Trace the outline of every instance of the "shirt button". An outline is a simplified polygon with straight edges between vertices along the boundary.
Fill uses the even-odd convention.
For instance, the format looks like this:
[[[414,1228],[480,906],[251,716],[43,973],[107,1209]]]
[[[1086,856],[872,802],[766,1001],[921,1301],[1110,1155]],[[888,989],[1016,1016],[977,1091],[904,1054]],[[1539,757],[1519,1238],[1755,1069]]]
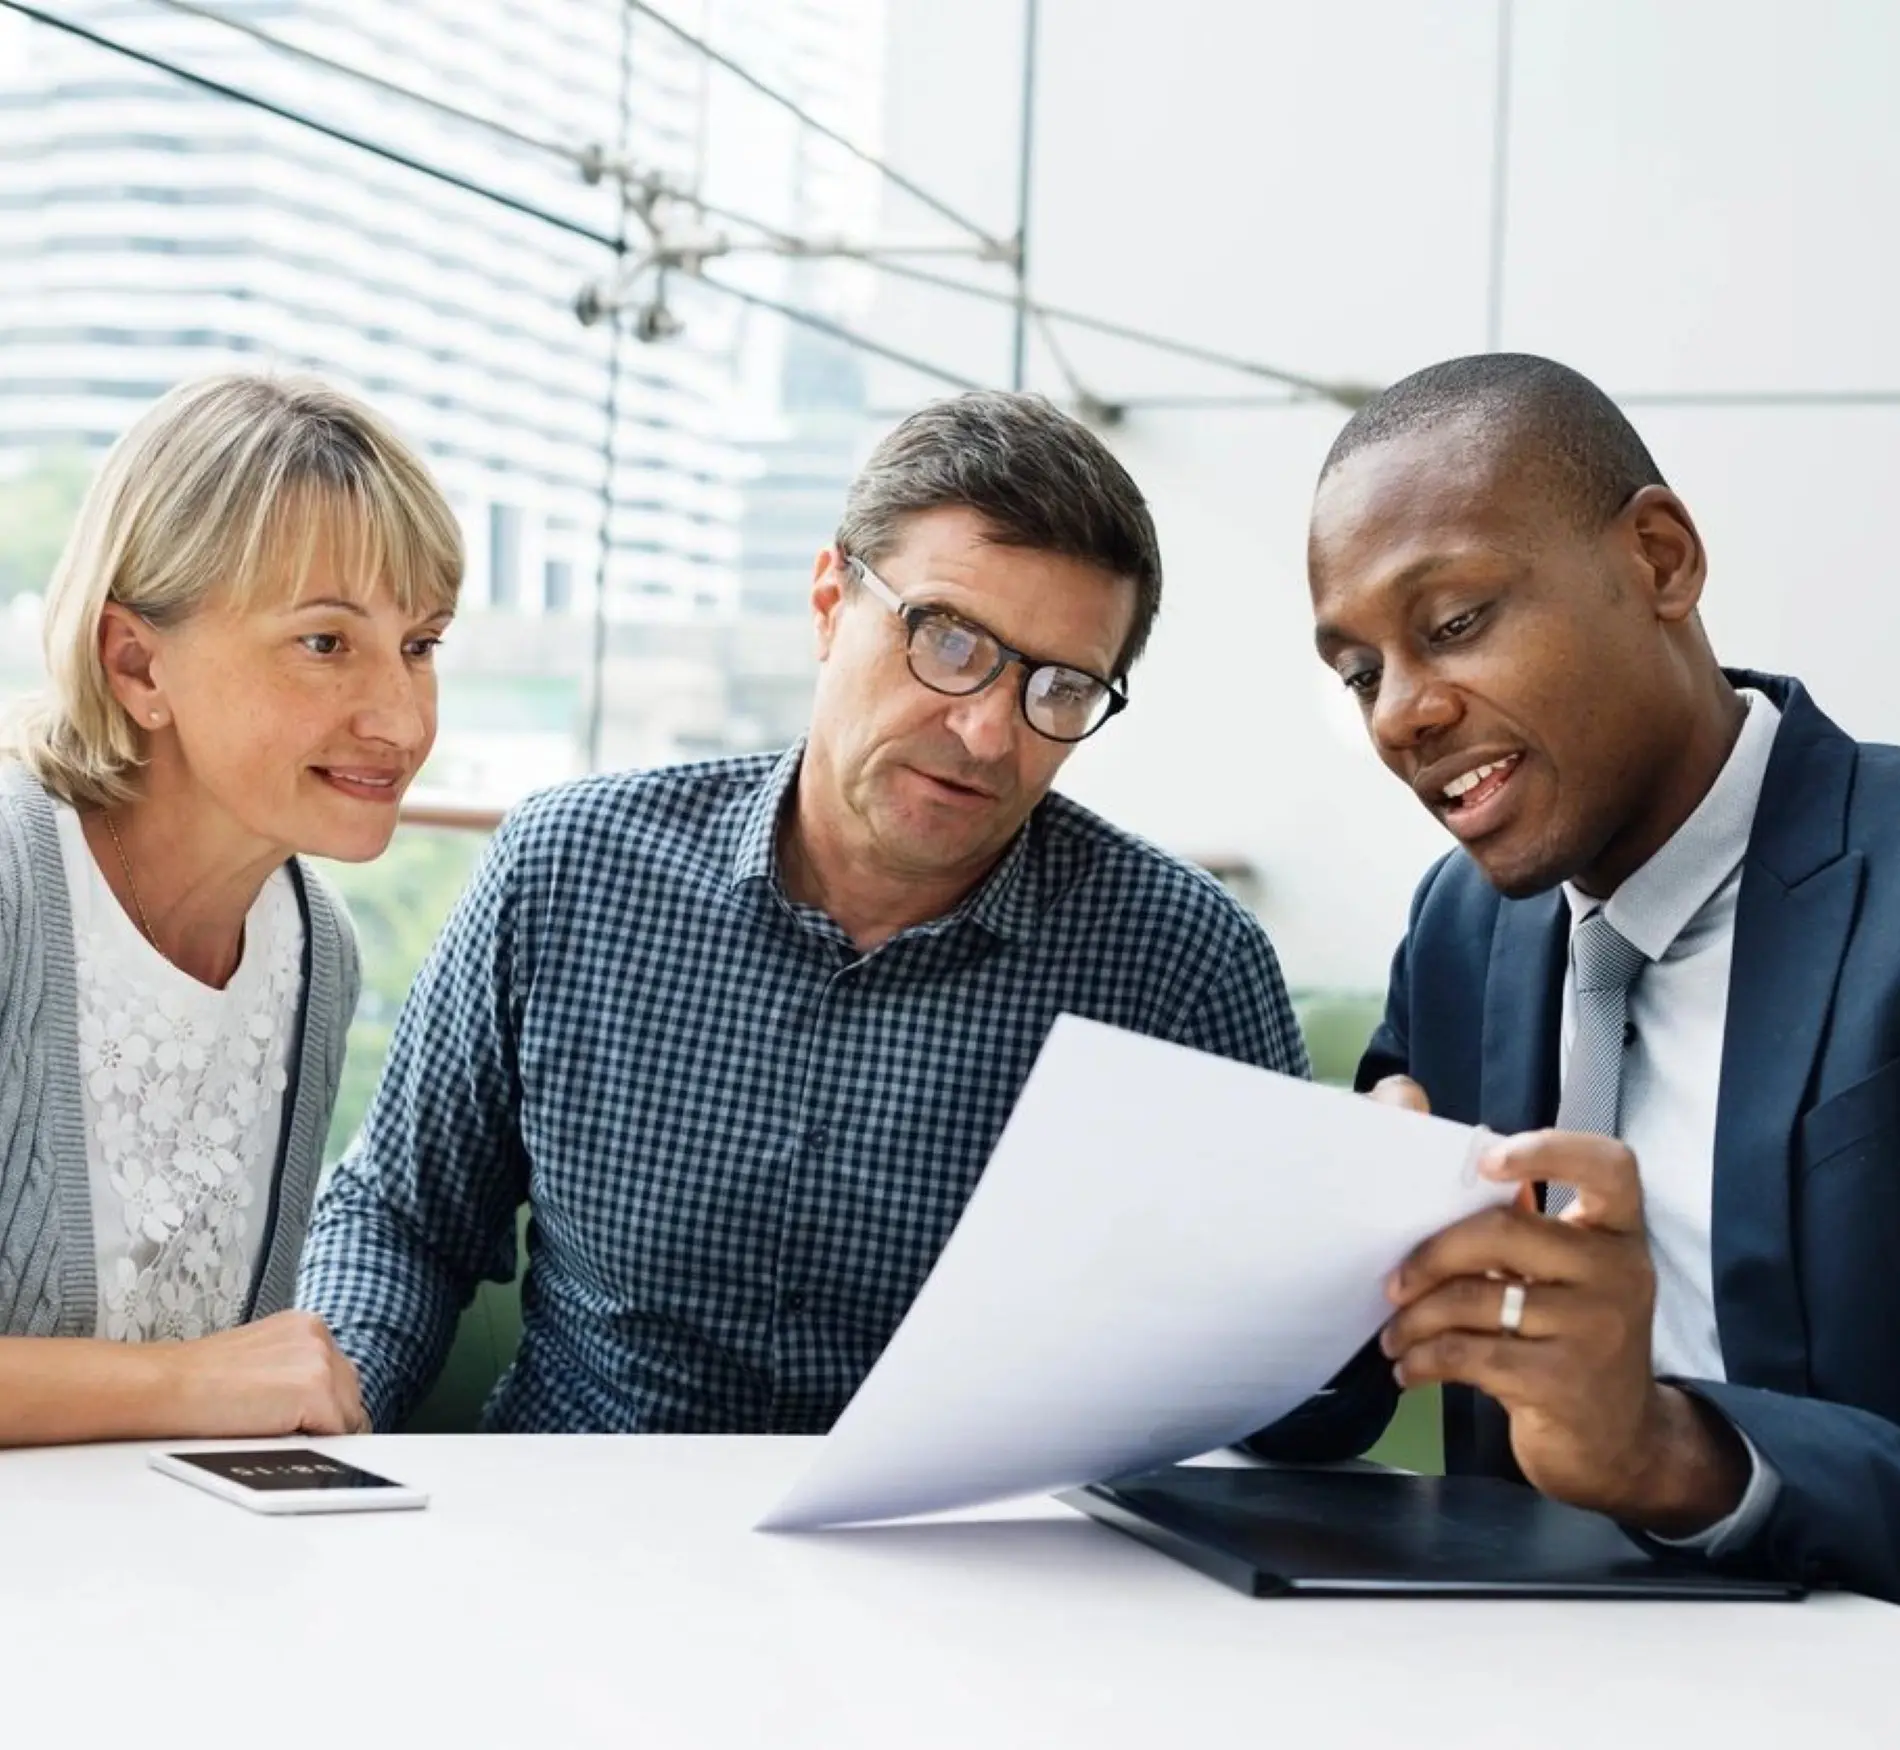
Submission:
[[[806,1133],[806,1144],[814,1151],[819,1151],[825,1148],[829,1140],[830,1134],[829,1126],[822,1121],[812,1125]]]
[[[808,1296],[802,1290],[793,1290],[784,1297],[783,1306],[788,1313],[798,1314],[804,1311],[808,1303]]]

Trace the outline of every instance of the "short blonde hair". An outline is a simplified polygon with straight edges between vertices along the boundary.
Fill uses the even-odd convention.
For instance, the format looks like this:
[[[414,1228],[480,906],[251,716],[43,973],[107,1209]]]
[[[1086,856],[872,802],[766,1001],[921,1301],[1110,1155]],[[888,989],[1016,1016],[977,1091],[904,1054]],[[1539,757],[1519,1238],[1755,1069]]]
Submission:
[[[134,798],[143,735],[111,691],[99,648],[105,605],[118,602],[158,628],[179,623],[215,597],[242,608],[299,589],[326,534],[351,579],[375,579],[389,587],[403,612],[421,618],[455,607],[464,569],[463,545],[453,514],[421,460],[378,416],[355,398],[312,378],[232,374],[186,383],[167,393],[112,447],[89,491],[47,590],[43,638],[50,685],[24,710],[5,745],[49,791],[78,807],[105,807]]]

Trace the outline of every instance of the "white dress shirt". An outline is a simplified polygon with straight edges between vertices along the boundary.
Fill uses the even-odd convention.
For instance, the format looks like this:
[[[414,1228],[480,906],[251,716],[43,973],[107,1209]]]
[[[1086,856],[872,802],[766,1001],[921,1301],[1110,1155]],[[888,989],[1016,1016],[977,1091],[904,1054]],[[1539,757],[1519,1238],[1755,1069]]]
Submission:
[[[1630,1033],[1622,1068],[1619,1134],[1638,1159],[1657,1291],[1652,1340],[1653,1363],[1657,1376],[1725,1381],[1712,1284],[1712,1215],[1715,1132],[1740,872],[1780,718],[1774,703],[1755,690],[1742,691],[1747,713],[1735,746],[1708,794],[1667,843],[1603,902],[1565,884],[1573,927],[1598,911],[1648,958],[1629,994]],[[1777,1479],[1749,1442],[1754,1469],[1747,1495],[1734,1514],[1685,1544],[1714,1552],[1753,1532],[1772,1504]],[[1576,1026],[1574,954],[1564,983],[1560,1062],[1567,1067]]]

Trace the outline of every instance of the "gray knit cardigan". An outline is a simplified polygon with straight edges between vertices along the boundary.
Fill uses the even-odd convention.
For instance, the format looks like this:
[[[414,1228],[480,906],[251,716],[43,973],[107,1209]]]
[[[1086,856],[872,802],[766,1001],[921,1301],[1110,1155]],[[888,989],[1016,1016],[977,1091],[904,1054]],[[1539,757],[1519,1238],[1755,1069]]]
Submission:
[[[78,1038],[74,939],[54,802],[18,763],[0,762],[0,1334],[88,1336],[96,1332],[97,1286]],[[360,982],[356,943],[346,912],[314,872],[293,860],[289,866],[303,916],[305,942],[299,1023],[287,1067],[286,1112],[270,1194],[262,1262],[246,1317],[262,1317],[289,1305]]]

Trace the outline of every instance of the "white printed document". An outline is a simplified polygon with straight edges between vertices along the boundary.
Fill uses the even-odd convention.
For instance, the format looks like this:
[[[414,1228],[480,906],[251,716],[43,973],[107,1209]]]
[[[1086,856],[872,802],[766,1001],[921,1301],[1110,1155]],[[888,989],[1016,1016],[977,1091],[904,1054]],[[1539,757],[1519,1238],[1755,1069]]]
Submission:
[[[1266,1426],[1314,1396],[1386,1321],[1383,1278],[1419,1240],[1512,1193],[1474,1173],[1479,1131],[1067,1015],[1054,1026],[961,1221],[902,1325],[791,1492],[759,1527],[791,1531],[944,1511],[1121,1476],[1203,1454]]]

